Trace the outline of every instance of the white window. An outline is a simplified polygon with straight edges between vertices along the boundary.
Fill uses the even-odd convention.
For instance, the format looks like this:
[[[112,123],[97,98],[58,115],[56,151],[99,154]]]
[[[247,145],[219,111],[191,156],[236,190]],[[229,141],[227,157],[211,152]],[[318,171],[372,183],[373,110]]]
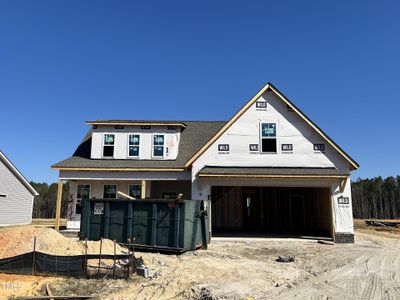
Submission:
[[[131,157],[139,157],[140,149],[140,135],[136,134],[130,134],[128,138],[128,156]]]
[[[137,185],[129,185],[129,196],[133,197],[137,199],[140,199],[142,196],[141,189],[142,187],[143,186],[135,184]]]
[[[103,198],[106,199],[112,199],[117,198],[117,185],[104,185],[103,188]]]
[[[260,124],[261,138],[261,152],[264,153],[277,153],[277,129],[276,131],[277,124],[275,123],[262,123]]]
[[[113,134],[104,134],[103,141],[103,157],[114,157],[114,151],[115,135]]]
[[[160,134],[156,134],[154,135],[153,136],[153,157],[163,157],[164,155],[164,135]]]
[[[77,185],[76,194],[76,199],[75,210],[75,214],[81,214],[81,211],[82,199],[88,199],[90,198],[90,194],[91,186],[88,184],[79,184]]]

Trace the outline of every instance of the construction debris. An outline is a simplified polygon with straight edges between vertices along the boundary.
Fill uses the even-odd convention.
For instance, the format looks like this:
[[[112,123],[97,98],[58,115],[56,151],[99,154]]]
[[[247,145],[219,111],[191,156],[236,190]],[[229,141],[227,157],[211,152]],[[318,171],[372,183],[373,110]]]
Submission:
[[[385,221],[369,220],[364,221],[369,225],[371,226],[378,227],[395,227],[400,226],[400,222],[398,221]]]
[[[290,255],[286,255],[288,256],[277,256],[279,257],[275,260],[278,262],[288,263],[289,262],[293,262],[295,261],[295,257]]]

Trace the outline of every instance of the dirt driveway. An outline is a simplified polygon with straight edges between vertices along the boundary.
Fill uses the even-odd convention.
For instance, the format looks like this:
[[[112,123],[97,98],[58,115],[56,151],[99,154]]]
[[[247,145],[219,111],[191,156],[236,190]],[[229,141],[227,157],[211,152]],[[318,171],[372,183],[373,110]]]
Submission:
[[[128,280],[111,280],[107,279],[95,280],[58,278],[48,283],[54,295],[91,295],[99,294],[102,299],[252,299],[263,299],[400,299],[400,234],[396,232],[384,232],[363,228],[356,231],[355,244],[343,244],[327,245],[308,240],[272,239],[252,239],[238,240],[214,239],[207,251],[188,252],[178,256],[153,253],[136,253],[137,257],[142,257],[151,271],[151,278],[145,278],[134,276]],[[275,261],[278,256],[294,256],[294,262],[283,263]],[[37,296],[44,290],[35,284],[34,290]],[[25,282],[22,275],[17,282]],[[0,276],[0,284],[6,282]]]

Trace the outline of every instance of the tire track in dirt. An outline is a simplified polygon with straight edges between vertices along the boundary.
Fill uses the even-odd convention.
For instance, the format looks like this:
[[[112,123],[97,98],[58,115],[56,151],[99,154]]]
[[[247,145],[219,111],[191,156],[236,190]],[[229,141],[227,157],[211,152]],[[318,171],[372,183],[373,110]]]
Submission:
[[[347,250],[352,252],[343,251],[343,257],[351,253],[359,253],[359,257],[340,267],[332,269],[327,272],[315,277],[311,277],[295,287],[286,291],[282,290],[275,294],[269,294],[285,299],[291,299],[295,298],[302,299],[318,299],[327,297],[337,299],[400,299],[400,239],[395,239],[372,235],[363,236],[361,233],[359,237],[366,240],[371,243],[371,247],[366,246],[358,247],[357,243]]]

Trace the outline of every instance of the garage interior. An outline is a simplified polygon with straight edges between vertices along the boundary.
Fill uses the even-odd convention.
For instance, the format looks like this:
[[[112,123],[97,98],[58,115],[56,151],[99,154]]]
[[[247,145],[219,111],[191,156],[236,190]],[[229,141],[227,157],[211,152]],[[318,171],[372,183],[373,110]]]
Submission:
[[[329,188],[293,187],[251,187],[229,186],[213,186],[211,192],[211,202],[212,228],[213,236],[268,236],[272,235],[293,236],[310,236],[331,238],[332,234],[332,218],[331,195]]]

